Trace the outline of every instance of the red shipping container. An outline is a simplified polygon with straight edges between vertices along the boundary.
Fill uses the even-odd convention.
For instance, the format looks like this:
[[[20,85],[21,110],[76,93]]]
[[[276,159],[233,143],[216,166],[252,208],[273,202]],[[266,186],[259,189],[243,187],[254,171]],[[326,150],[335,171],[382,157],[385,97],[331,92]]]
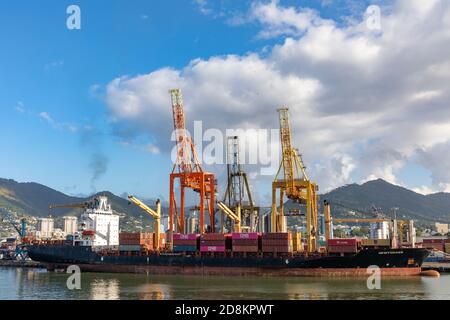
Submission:
[[[333,253],[356,253],[357,251],[357,250],[356,246],[349,246],[343,245],[345,246],[328,246],[328,252]]]
[[[262,251],[265,252],[272,252],[285,253],[293,251],[291,250],[293,249],[289,246],[262,246]]]
[[[202,240],[224,240],[225,238],[224,234],[218,233],[205,233],[207,234],[202,234],[201,237]]]
[[[356,246],[357,244],[357,239],[352,238],[350,239],[329,239],[327,244],[329,245],[327,246]]]
[[[237,252],[258,252],[258,246],[245,246],[241,245],[235,246],[233,244],[233,248],[232,251]]]
[[[423,241],[423,243],[436,243],[441,244],[439,243],[444,243],[444,239],[430,239],[424,238]]]
[[[239,245],[248,246],[258,246],[258,240],[256,239],[246,239],[248,240],[240,239],[235,239],[237,240],[232,240],[233,247],[234,246],[236,245],[241,246]]]
[[[225,252],[225,246],[201,246],[200,249],[201,252]]]
[[[258,233],[232,233],[232,239],[234,240],[243,239],[247,239],[258,240]]]
[[[197,240],[175,240],[173,241],[174,245],[179,245],[186,246],[184,245],[191,246],[196,246],[197,244]]]
[[[289,233],[263,233],[262,235],[262,239],[279,239],[281,240],[286,239],[291,239],[291,234]]]
[[[284,239],[285,240],[273,239],[263,239],[262,241],[262,245],[270,245],[279,246],[288,245],[290,244],[290,240]]]

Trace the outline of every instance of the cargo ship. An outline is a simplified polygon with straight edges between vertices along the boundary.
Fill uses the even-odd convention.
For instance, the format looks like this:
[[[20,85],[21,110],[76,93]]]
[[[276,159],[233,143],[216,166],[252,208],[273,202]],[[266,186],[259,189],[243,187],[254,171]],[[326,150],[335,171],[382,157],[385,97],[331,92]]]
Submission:
[[[80,230],[75,236],[64,243],[32,244],[28,249],[28,254],[32,260],[47,264],[49,270],[66,268],[70,265],[78,265],[82,271],[97,272],[191,275],[217,275],[221,276],[240,275],[269,276],[330,276],[349,277],[368,276],[367,267],[379,266],[382,276],[408,276],[420,274],[422,263],[430,253],[426,248],[393,248],[380,246],[362,247],[356,239],[330,239],[329,251],[320,253],[296,252],[291,249],[292,239],[290,233],[262,233],[202,234],[173,234],[173,244],[169,249],[163,241],[156,246],[162,249],[153,252],[150,238],[137,232],[137,242],[133,242],[132,233],[118,233],[118,217],[112,211],[106,197],[100,197],[87,207],[80,220]]]

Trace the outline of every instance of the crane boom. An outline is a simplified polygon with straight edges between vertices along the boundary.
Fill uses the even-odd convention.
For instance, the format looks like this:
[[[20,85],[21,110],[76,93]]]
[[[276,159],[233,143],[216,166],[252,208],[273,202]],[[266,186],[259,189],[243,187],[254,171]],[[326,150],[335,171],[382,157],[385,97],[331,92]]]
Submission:
[[[171,89],[169,91],[171,95],[175,137],[177,150],[177,160],[176,164],[178,164],[179,170],[182,173],[190,173],[196,170],[201,171],[201,167],[196,155],[195,149],[191,138],[186,130],[184,110],[181,92],[179,89]],[[193,171],[193,162],[195,167]]]
[[[49,209],[62,208],[83,208],[83,209],[87,207],[88,205],[88,203],[76,203],[72,204],[67,204],[55,205],[51,205],[50,204]]]
[[[240,205],[238,204],[236,208],[236,213],[235,213],[221,201],[218,201],[217,204],[220,209],[229,217],[234,221],[234,232],[241,232],[241,214]]]
[[[135,197],[131,195],[129,195],[128,198],[129,200],[145,211],[151,216],[154,218],[160,218],[160,214],[159,214],[144,203]]]
[[[155,236],[153,244],[153,248],[155,251],[159,251],[160,247],[160,230],[161,208],[161,204],[159,198],[156,202],[156,211],[152,209],[144,203],[135,197],[129,194],[128,198],[130,201],[139,207],[152,217],[154,218],[155,222],[154,228],[154,232]]]

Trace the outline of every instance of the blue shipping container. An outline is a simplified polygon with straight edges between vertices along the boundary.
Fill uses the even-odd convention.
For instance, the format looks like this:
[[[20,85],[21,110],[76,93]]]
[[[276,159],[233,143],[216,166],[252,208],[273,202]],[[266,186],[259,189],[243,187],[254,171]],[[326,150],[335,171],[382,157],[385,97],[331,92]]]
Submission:
[[[176,252],[193,252],[197,251],[197,247],[196,246],[192,246],[180,245],[176,246],[174,244],[173,248],[173,251]]]

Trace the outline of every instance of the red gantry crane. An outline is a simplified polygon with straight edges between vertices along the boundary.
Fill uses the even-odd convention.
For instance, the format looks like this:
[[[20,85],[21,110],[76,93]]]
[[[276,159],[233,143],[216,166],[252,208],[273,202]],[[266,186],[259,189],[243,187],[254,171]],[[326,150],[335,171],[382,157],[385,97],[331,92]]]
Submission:
[[[200,211],[200,233],[204,233],[205,219],[204,220],[205,204],[208,210],[211,228],[212,233],[215,231],[214,203],[215,189],[215,184],[214,173],[204,172],[198,158],[194,143],[192,139],[186,130],[183,103],[181,93],[179,89],[173,89],[169,91],[171,95],[175,137],[176,141],[177,154],[177,158],[170,176],[170,205],[169,210],[170,240],[171,244],[173,243],[174,215],[176,220],[177,232],[184,233],[185,215],[184,216],[185,196],[185,188],[191,189],[200,194],[200,201],[199,205]],[[180,191],[179,208],[177,205],[175,193],[175,181],[179,182]]]

